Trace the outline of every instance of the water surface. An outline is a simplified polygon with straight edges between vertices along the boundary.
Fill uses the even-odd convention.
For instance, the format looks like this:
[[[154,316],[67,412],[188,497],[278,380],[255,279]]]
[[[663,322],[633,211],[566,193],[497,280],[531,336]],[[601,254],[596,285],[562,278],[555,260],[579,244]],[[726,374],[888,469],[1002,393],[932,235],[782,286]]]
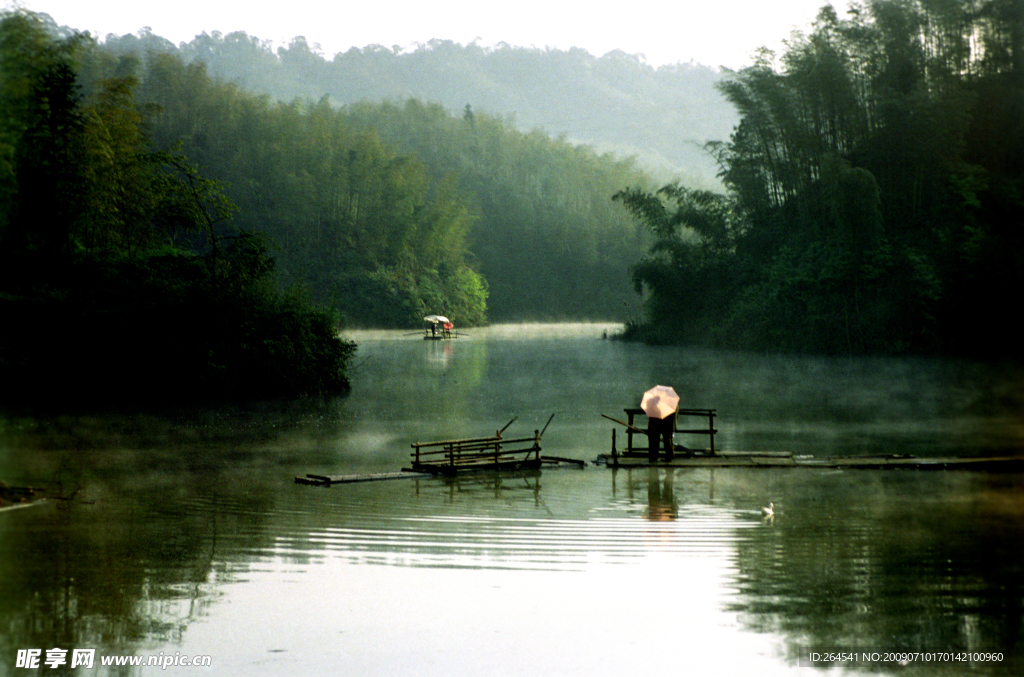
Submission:
[[[293,484],[296,474],[392,471],[407,463],[411,442],[490,433],[517,417],[508,431],[528,435],[556,414],[543,439],[548,453],[589,460],[610,448],[611,423],[600,417],[637,404],[641,391],[657,383],[674,385],[687,406],[717,408],[721,448],[785,450],[818,456],[863,453],[963,454],[1021,453],[1023,432],[1021,372],[1014,365],[924,360],[798,358],[646,347],[601,340],[605,325],[493,327],[452,342],[426,342],[399,332],[359,333],[353,394],[342,399],[194,409],[5,416],[0,421],[0,477],[13,485],[34,484],[66,499],[0,515],[0,675],[33,674],[15,666],[18,649],[95,648],[98,655],[209,655],[216,675],[619,675],[651,670],[667,674],[1021,674],[1024,643],[1024,476],[955,471],[661,470],[558,469],[528,474],[381,482],[320,488]],[[799,666],[808,649],[1003,653],[1003,661]],[[128,668],[129,675],[196,671],[173,666]],[[64,674],[123,674],[127,668],[67,669]],[[778,515],[765,521],[759,508],[772,501]]]

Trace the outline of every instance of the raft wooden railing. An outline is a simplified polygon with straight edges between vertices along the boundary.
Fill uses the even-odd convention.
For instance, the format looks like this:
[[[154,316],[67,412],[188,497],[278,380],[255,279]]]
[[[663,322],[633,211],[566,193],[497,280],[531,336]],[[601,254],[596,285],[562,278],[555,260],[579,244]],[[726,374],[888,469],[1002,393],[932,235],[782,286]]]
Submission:
[[[680,408],[677,413],[679,417],[686,416],[694,416],[707,418],[707,428],[675,429],[675,433],[709,435],[709,447],[708,451],[711,455],[715,455],[715,435],[717,431],[714,425],[716,410],[711,409]],[[633,437],[638,429],[633,422],[636,415],[644,415],[644,411],[640,408],[627,408],[623,410],[627,414],[628,425],[626,430],[627,440],[626,448],[623,453],[640,453],[641,450],[633,448]],[[642,453],[647,453],[645,447]],[[677,427],[679,421],[677,416]]]
[[[535,431],[533,436],[507,439],[501,437],[500,433],[494,436],[429,442],[425,443],[417,442],[411,445],[412,468],[416,470],[430,468],[445,468],[456,469],[460,467],[493,465],[497,466],[530,460],[531,454],[538,465],[541,461],[540,432]],[[529,446],[513,446],[525,444]]]

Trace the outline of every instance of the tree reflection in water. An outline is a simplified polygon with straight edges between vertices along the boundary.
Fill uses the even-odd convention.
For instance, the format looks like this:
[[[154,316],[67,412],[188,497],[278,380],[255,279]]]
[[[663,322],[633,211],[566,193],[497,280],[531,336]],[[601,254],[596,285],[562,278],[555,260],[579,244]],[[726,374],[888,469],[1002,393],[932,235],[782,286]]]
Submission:
[[[752,530],[738,549],[740,596],[731,606],[752,629],[786,635],[788,656],[795,661],[809,646],[844,652],[863,648],[877,650],[1003,652],[1005,662],[984,668],[992,674],[1021,674],[1024,643],[1024,476],[961,472],[856,471],[807,477],[808,473],[792,472],[783,479],[781,490],[787,497],[786,512],[768,529]],[[957,674],[956,666],[947,665],[948,674]]]
[[[218,545],[225,538],[246,537],[254,550],[269,543],[262,527],[275,491],[265,480],[255,483],[248,469],[269,454],[277,463],[287,458],[288,437],[336,430],[332,403],[306,403],[186,410],[158,415],[105,413],[0,419],[0,449],[18,451],[0,455],[2,477],[34,479],[44,500],[37,506],[0,517],[0,618],[6,631],[0,635],[0,658],[13,657],[19,648],[102,648],[105,653],[136,654],[145,644],[180,641],[188,625],[205,614],[217,600],[218,585],[235,579],[246,566],[228,562]]]

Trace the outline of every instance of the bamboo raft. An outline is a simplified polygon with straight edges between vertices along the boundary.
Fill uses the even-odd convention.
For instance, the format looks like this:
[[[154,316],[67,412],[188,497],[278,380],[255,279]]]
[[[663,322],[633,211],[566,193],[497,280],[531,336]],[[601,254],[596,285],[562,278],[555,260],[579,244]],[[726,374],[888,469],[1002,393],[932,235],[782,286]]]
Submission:
[[[597,455],[594,464],[626,469],[655,467],[672,468],[807,468],[830,469],[905,469],[928,470],[949,469],[1024,472],[1024,455],[920,457],[907,454],[888,454],[828,457],[798,456],[788,451],[725,451],[715,448],[715,409],[679,409],[678,415],[701,418],[702,423],[690,428],[676,429],[676,434],[708,436],[707,448],[694,449],[676,443],[676,458],[650,461],[647,445],[647,431],[635,425],[636,417],[644,413],[639,409],[624,409],[628,422],[602,415],[626,428],[626,446],[621,450],[617,448],[617,431],[613,428],[611,452]],[[295,483],[319,486],[400,479],[422,479],[478,472],[515,471],[538,471],[544,467],[585,467],[588,462],[575,459],[542,455],[541,439],[554,414],[543,428],[532,435],[518,438],[504,438],[503,433],[516,419],[512,420],[492,436],[412,443],[411,466],[400,471],[349,475],[310,474],[295,477]],[[645,438],[643,446],[633,445],[636,434]]]
[[[908,454],[891,454],[829,457],[797,456],[787,451],[716,451],[714,421],[716,414],[715,409],[678,409],[679,416],[695,416],[707,419],[708,426],[674,431],[681,434],[705,435],[709,437],[708,448],[692,449],[676,444],[676,458],[669,460],[662,458],[660,452],[656,461],[650,461],[648,446],[634,446],[633,441],[635,434],[647,438],[647,431],[635,426],[635,416],[644,414],[640,408],[626,408],[627,422],[601,414],[606,418],[626,427],[626,447],[619,451],[616,446],[616,430],[612,429],[612,446],[610,454],[598,454],[595,464],[615,468],[659,467],[674,468],[780,467],[834,469],[954,469],[1000,471],[1024,471],[1024,455],[919,457]]]
[[[445,475],[477,470],[526,470],[541,468],[542,462],[539,431],[535,431],[534,436],[508,439],[502,438],[500,430],[495,436],[448,440],[412,444],[411,471]]]
[[[453,475],[468,472],[538,470],[545,465],[573,465],[585,468],[586,461],[541,455],[541,438],[554,417],[553,413],[542,430],[535,430],[533,436],[507,439],[501,435],[518,417],[511,420],[493,436],[438,441],[412,444],[411,467],[404,471],[440,475]]]
[[[553,413],[542,430],[535,430],[533,436],[508,439],[502,437],[502,433],[514,422],[515,417],[493,436],[439,441],[422,443],[417,441],[411,445],[411,467],[403,470],[413,472],[448,475],[478,471],[506,471],[537,470],[546,465],[573,465],[585,468],[586,461],[541,455],[541,439],[553,417]]]
[[[455,475],[473,472],[500,471],[525,471],[538,470],[545,466],[564,466],[585,467],[586,461],[574,459],[541,455],[541,438],[553,418],[553,413],[543,430],[535,430],[532,436],[516,438],[505,438],[501,435],[517,419],[514,418],[492,436],[412,443],[411,466],[398,472],[376,473],[356,475],[332,475],[309,474],[303,477],[297,476],[294,481],[299,484],[327,486],[335,484]]]
[[[919,457],[907,454],[899,454],[835,457],[823,457],[795,456],[792,452],[754,451],[719,452],[713,456],[697,454],[690,456],[678,456],[671,461],[660,459],[650,463],[645,452],[642,456],[600,454],[594,464],[623,469],[650,467],[679,468],[807,468],[830,469],[896,469],[939,470],[952,469],[998,471],[1024,471],[1024,456],[938,457]]]

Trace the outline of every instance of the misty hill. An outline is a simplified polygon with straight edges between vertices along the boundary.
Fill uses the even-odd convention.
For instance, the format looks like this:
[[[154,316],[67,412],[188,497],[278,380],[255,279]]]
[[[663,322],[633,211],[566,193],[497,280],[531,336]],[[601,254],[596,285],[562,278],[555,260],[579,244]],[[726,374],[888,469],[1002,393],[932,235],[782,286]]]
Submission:
[[[269,44],[243,34],[201,36],[177,47],[147,30],[135,36],[108,36],[85,69],[87,82],[127,76],[138,83],[137,100],[153,116],[147,121],[156,148],[180,147],[241,208],[234,225],[269,235],[280,249],[274,256],[280,281],[304,285],[320,303],[336,305],[353,326],[401,326],[425,309],[444,308],[464,322],[534,319],[626,319],[636,313],[638,300],[629,271],[646,252],[647,234],[611,196],[626,187],[652,187],[657,180],[624,156],[643,154],[639,165],[668,167],[691,185],[713,182],[714,171],[701,146],[706,139],[726,139],[730,126],[714,84],[722,74],[699,65],[654,69],[619,51],[597,59],[580,49],[565,52],[504,47],[492,50],[437,41],[408,53],[374,47],[343,53],[328,61],[300,38],[274,53]],[[446,261],[426,255],[437,247],[415,246],[413,234],[444,233]],[[405,202],[418,204],[411,219],[391,219]],[[404,196],[369,209],[372,195]],[[370,221],[399,228],[364,228]],[[721,124],[721,135],[707,130]]]
[[[692,63],[652,68],[637,57],[616,50],[598,58],[577,47],[568,51],[507,46],[492,48],[433,40],[410,52],[374,45],[328,57],[300,36],[275,51],[270,43],[242,32],[204,34],[178,46],[145,30],[136,35],[106,36],[105,47],[115,52],[145,53],[150,50],[175,53],[187,61],[205,62],[210,74],[236,84],[249,91],[285,101],[328,98],[333,105],[415,99],[436,102],[456,113],[469,105],[474,110],[507,119],[523,132],[541,128],[545,133],[623,157],[636,156],[640,164],[668,178],[679,177],[691,186],[713,186],[717,168],[702,147],[709,140],[727,140],[739,117],[714,85],[725,75],[716,69]]]

